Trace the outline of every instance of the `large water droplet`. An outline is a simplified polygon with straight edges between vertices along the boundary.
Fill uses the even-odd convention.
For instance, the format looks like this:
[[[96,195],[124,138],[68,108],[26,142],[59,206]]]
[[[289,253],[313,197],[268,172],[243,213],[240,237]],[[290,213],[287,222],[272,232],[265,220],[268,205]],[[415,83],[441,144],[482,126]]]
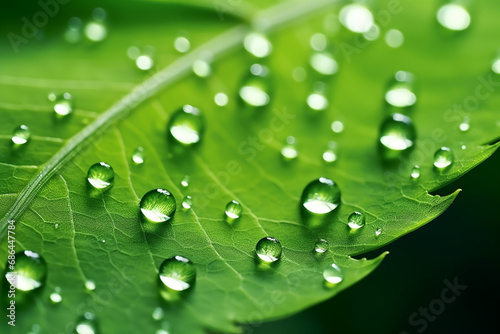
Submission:
[[[195,282],[196,278],[196,268],[194,264],[188,259],[184,257],[180,256],[174,256],[163,261],[159,268],[159,277],[164,286],[172,290],[177,291],[183,291],[187,290],[191,288]]]
[[[320,74],[329,76],[337,73],[338,69],[338,64],[333,55],[327,52],[319,52],[313,54],[310,59],[310,64],[313,69]]]
[[[98,332],[97,326],[97,322],[94,314],[90,312],[85,312],[85,313],[76,324],[76,333],[79,334],[97,334]]]
[[[301,203],[305,209],[312,213],[319,214],[325,214],[330,212],[337,208],[340,203],[341,195],[339,187],[333,180],[322,177],[309,183],[304,189],[301,198]]]
[[[73,111],[73,100],[72,96],[68,93],[64,93],[59,96],[51,95],[49,95],[49,99],[53,100],[55,103],[53,108],[56,115],[59,116],[63,117],[68,115],[72,113]]]
[[[356,230],[365,226],[365,217],[363,213],[359,212],[353,212],[348,218],[348,225],[351,229]]]
[[[261,260],[265,262],[270,263],[274,262],[280,259],[282,252],[282,248],[281,244],[278,239],[271,237],[267,237],[260,239],[256,245],[256,253]]]
[[[29,140],[31,136],[31,132],[28,126],[24,125],[21,125],[14,129],[13,134],[11,139],[13,143],[17,145],[21,145],[26,144]]]
[[[104,40],[107,36],[107,28],[105,23],[107,14],[105,10],[101,8],[95,8],[93,12],[93,19],[86,24],[84,30],[85,35],[90,41],[95,42],[99,42]]]
[[[45,260],[37,252],[26,250],[15,254],[15,261],[8,260],[6,264],[7,273],[5,275],[6,279],[19,290],[24,291],[31,291],[37,289],[43,285],[47,275],[47,266]]]
[[[454,155],[450,148],[446,147],[441,147],[435,152],[434,157],[434,164],[435,168],[439,170],[443,170],[450,166],[451,166],[454,161]]]
[[[403,71],[398,71],[395,75],[391,82],[389,83],[389,87],[385,95],[385,100],[391,107],[396,108],[408,109],[415,105],[417,101],[416,95],[414,91],[414,75],[411,73]]]
[[[396,113],[390,116],[382,123],[379,140],[383,146],[386,159],[387,158],[394,158],[400,155],[400,153],[407,150],[413,146],[416,138],[415,128],[409,117],[401,114]]]
[[[319,239],[315,244],[315,245],[314,249],[316,253],[323,253],[327,252],[329,248],[329,244],[327,240],[323,239]]]
[[[386,32],[385,37],[385,41],[387,45],[393,48],[397,48],[403,45],[404,41],[404,36],[402,32],[398,30],[394,29],[391,29]]]
[[[267,67],[257,64],[252,65],[250,70],[250,74],[243,83],[239,91],[239,96],[244,103],[249,106],[254,107],[262,107],[268,105],[270,101],[269,90],[268,75],[268,71]]]
[[[297,148],[296,141],[295,137],[291,136],[287,137],[286,142],[282,149],[281,150],[281,154],[285,160],[292,160],[296,158],[297,158],[298,154]]]
[[[88,171],[87,176],[88,183],[94,188],[99,190],[99,191],[103,192],[111,188],[114,182],[115,173],[112,167],[108,164],[104,162],[100,162],[91,166]]]
[[[171,117],[167,125],[169,132],[176,141],[185,145],[191,145],[199,142],[204,128],[204,121],[199,109],[190,105],[185,105],[175,112]]]
[[[240,203],[234,200],[232,200],[226,205],[225,210],[225,215],[227,220],[231,221],[240,218],[240,217],[242,213],[243,209]]]
[[[144,220],[148,222],[155,223],[161,223],[170,220],[174,214],[176,210],[176,201],[174,197],[168,190],[162,189],[155,189],[146,193],[142,198],[139,205],[141,215]]]
[[[137,147],[134,151],[132,155],[132,160],[134,164],[138,165],[142,165],[144,162],[144,149],[141,147]]]
[[[366,7],[362,5],[358,4],[350,4],[343,7],[340,12],[340,22],[347,28],[352,31],[356,33],[366,33],[371,29],[374,24],[374,19],[373,15],[370,10]]]
[[[247,51],[254,56],[258,58],[264,58],[270,55],[272,51],[272,45],[268,39],[264,35],[260,33],[253,32],[248,34],[245,38],[244,42],[244,46]]]
[[[343,281],[344,275],[342,269],[336,265],[337,264],[332,263],[325,268],[323,272],[323,276],[327,284],[337,284]]]
[[[461,31],[466,29],[470,26],[471,19],[470,15],[466,8],[459,4],[453,3],[448,3],[439,8],[437,15],[437,19],[440,24],[444,27],[450,30],[455,31]]]
[[[193,201],[191,196],[188,195],[184,197],[182,201],[182,205],[183,209],[187,210],[191,208],[193,204]]]

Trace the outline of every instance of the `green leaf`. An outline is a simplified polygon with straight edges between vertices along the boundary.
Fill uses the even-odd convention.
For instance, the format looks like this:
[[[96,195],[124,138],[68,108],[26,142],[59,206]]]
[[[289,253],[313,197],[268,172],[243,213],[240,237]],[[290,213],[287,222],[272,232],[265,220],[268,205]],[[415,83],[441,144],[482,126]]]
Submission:
[[[343,29],[330,29],[340,5],[336,0],[289,1],[263,9],[268,2],[225,1],[224,11],[210,2],[192,1],[189,6],[162,2],[103,3],[109,15],[109,36],[102,44],[85,41],[70,46],[62,37],[69,18],[79,13],[87,21],[95,4],[85,2],[63,5],[37,38],[28,38],[15,54],[9,40],[1,40],[0,51],[4,56],[0,77],[0,208],[2,237],[0,259],[8,258],[6,227],[9,220],[16,220],[16,250],[30,249],[43,255],[49,270],[46,284],[24,304],[18,302],[16,331],[27,332],[36,324],[49,333],[71,332],[83,312],[95,312],[102,333],[143,333],[163,328],[173,333],[238,332],[240,324],[252,324],[289,315],[331,297],[366,276],[379,265],[386,253],[371,260],[350,257],[374,250],[422,226],[443,212],[459,192],[442,197],[429,194],[454,180],[490,156],[499,144],[488,145],[500,137],[498,88],[500,79],[489,71],[495,50],[497,1],[485,1],[473,9],[473,25],[463,33],[449,35],[434,23],[435,4],[403,1],[395,12],[387,0],[370,4],[383,33],[394,27],[405,33],[405,46],[392,50],[380,39],[359,45],[359,38]],[[382,103],[387,80],[398,70],[412,71],[418,79],[418,106],[410,113],[417,130],[416,146],[411,154],[393,164],[383,164],[377,147],[379,126],[388,113]],[[242,48],[243,39],[250,30],[249,21],[262,23],[273,44],[273,55],[264,63],[271,69],[272,104],[266,108],[249,112],[237,101],[237,90],[254,60]],[[197,283],[186,299],[172,305],[159,297],[158,267],[164,259],[175,255],[187,257],[197,265]],[[311,181],[322,176],[334,179],[342,191],[342,204],[319,225],[299,211],[300,192]],[[166,125],[173,112],[187,102],[201,108],[207,128],[198,147],[180,148],[167,139]],[[153,231],[139,221],[138,204],[145,192],[157,188],[167,188],[177,198],[178,208],[174,218]],[[326,28],[341,69],[332,79],[315,75],[308,65],[310,55],[309,36]],[[86,180],[87,169],[100,160],[111,164],[117,174],[113,188],[97,198],[89,196]],[[283,246],[282,259],[268,269],[256,264],[255,243],[264,236],[277,237]],[[155,46],[155,68],[149,73],[140,72],[125,54],[129,45]],[[75,97],[76,111],[66,120],[55,120],[47,94],[69,92]],[[324,113],[313,113],[304,102],[318,80],[326,83],[330,106]],[[0,15],[13,34],[22,34],[23,15],[30,18],[41,9],[35,4]],[[433,154],[441,146],[450,146],[456,158],[450,169],[438,174],[433,168]],[[192,64],[208,51],[213,55],[212,75],[203,79],[192,74]],[[31,127],[32,141],[16,149],[10,143],[11,131],[21,123]],[[334,287],[325,287],[322,270],[334,262],[344,271],[345,279]],[[223,220],[224,205],[234,199],[243,205],[243,217],[229,225]],[[299,157],[285,163],[279,152],[290,134],[298,139]],[[338,161],[330,166],[320,158],[330,139],[339,143]],[[367,224],[354,234],[348,230],[347,217],[354,211],[364,212]],[[181,56],[172,45],[178,34],[188,34],[194,50]],[[322,258],[312,255],[317,238],[327,238],[331,248]],[[130,162],[133,150],[144,147],[145,164],[138,166]],[[294,81],[291,74],[296,67],[306,68],[308,77],[303,83]],[[229,95],[229,105],[220,108],[212,100],[218,91]],[[53,306],[48,298],[57,286],[64,301]],[[189,194],[194,202],[191,210],[181,210],[180,201]],[[457,128],[465,116],[471,117],[471,130],[462,132]],[[331,132],[331,121],[343,121],[343,133]],[[164,308],[164,318],[158,322],[151,315],[158,306]],[[411,181],[410,170],[420,164],[422,177]],[[190,186],[183,189],[178,183],[189,174]],[[96,290],[86,291],[85,281],[95,281]],[[382,13],[390,12],[390,22],[384,24]],[[13,329],[2,320],[0,329]]]

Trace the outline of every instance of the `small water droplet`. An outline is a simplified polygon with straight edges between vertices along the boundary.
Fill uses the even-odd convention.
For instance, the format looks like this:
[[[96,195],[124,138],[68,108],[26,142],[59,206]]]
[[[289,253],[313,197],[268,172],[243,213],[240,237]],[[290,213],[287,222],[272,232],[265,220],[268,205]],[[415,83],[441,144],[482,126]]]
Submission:
[[[315,245],[314,249],[316,253],[323,253],[327,252],[329,248],[329,244],[327,240],[323,239],[319,239],[315,244]]]
[[[335,74],[338,70],[338,64],[333,55],[327,52],[317,52],[312,55],[310,59],[310,64],[313,69],[320,74],[328,76]]]
[[[144,54],[139,56],[138,56],[135,61],[136,61],[136,66],[141,70],[147,71],[154,67],[154,61],[152,57],[152,56]]]
[[[450,148],[446,147],[441,147],[435,152],[434,157],[434,164],[435,168],[439,170],[443,170],[450,166],[451,166],[454,161],[454,155]]]
[[[174,42],[174,46],[177,51],[181,53],[184,53],[189,51],[191,47],[191,43],[190,42],[186,37],[180,36],[176,38]]]
[[[114,182],[115,173],[112,167],[108,164],[104,162],[100,162],[91,166],[88,171],[87,176],[88,183],[94,188],[102,192],[106,191],[111,188]]]
[[[337,159],[337,143],[333,141],[330,141],[325,151],[323,152],[322,157],[323,161],[327,163],[332,163],[336,161]]]
[[[339,133],[343,132],[344,128],[344,126],[342,122],[340,121],[335,121],[331,123],[331,128],[334,133]]]
[[[268,105],[270,101],[269,91],[268,74],[268,70],[265,66],[257,64],[253,64],[250,69],[250,74],[244,81],[239,90],[239,96],[244,103],[249,106],[254,107],[262,107]]]
[[[182,201],[182,205],[183,209],[187,210],[191,208],[193,204],[193,201],[191,196],[188,195],[184,197]]]
[[[469,130],[470,128],[470,121],[469,117],[464,117],[463,121],[462,122],[459,126],[460,131],[465,132]]]
[[[296,158],[297,158],[298,154],[297,148],[296,141],[295,137],[291,136],[287,137],[286,142],[282,149],[281,148],[281,153],[282,157],[286,160],[292,160]]]
[[[57,222],[54,226],[56,230],[59,226],[59,225]]]
[[[270,263],[274,262],[280,259],[282,252],[282,248],[281,244],[278,239],[271,237],[267,237],[260,239],[256,245],[256,253],[261,260],[265,262]]]
[[[386,118],[381,127],[379,141],[383,146],[386,159],[387,158],[394,158],[398,156],[403,152],[411,148],[414,144],[416,137],[415,129],[410,117],[397,113]]]
[[[100,42],[104,40],[107,36],[107,28],[105,23],[107,14],[105,10],[101,8],[95,8],[93,12],[93,19],[86,24],[84,30],[85,35],[90,41],[95,42]]]
[[[16,287],[16,289],[23,291],[31,291],[43,286],[47,273],[47,266],[45,261],[41,256],[41,255],[33,251],[27,250],[16,253],[15,258],[14,270],[12,270],[11,265],[7,262],[5,267],[13,271],[5,273],[5,278]]]
[[[54,98],[54,102],[55,102],[53,109],[57,116],[59,116],[63,117],[68,115],[72,113],[73,111],[73,99],[70,93],[65,93],[58,96],[54,96],[50,95],[48,99]]]
[[[174,256],[163,261],[159,268],[159,278],[166,288],[176,291],[183,291],[187,290],[191,288],[195,282],[196,278],[196,268],[194,264],[188,259],[184,257],[180,256]]]
[[[492,63],[491,67],[492,71],[496,74],[500,74],[500,51],[499,53],[495,58]]]
[[[91,291],[95,290],[96,286],[95,282],[91,280],[86,280],[85,284],[85,288],[90,291]]]
[[[293,69],[292,73],[292,77],[295,81],[299,82],[303,82],[307,77],[307,73],[305,69],[302,67],[297,67]]]
[[[79,319],[76,325],[76,333],[79,334],[97,334],[98,332],[96,319],[94,314],[90,312],[85,312],[83,316]]]
[[[339,187],[333,180],[322,177],[309,183],[304,189],[301,198],[301,205],[311,213],[320,214],[325,214],[335,210],[339,206],[341,195]]]
[[[376,229],[375,232],[375,236],[378,237],[382,234],[382,230],[380,227]]]
[[[228,103],[228,98],[227,94],[223,93],[224,92],[218,92],[214,97],[214,101],[216,105],[221,106],[226,106]]]
[[[405,109],[409,109],[415,105],[417,101],[417,97],[414,91],[414,76],[412,73],[404,71],[398,71],[389,83],[388,89],[385,95],[385,100],[391,108]]]
[[[325,268],[323,272],[323,276],[327,284],[337,284],[343,281],[344,275],[342,269],[336,265],[337,264],[332,263]]]
[[[178,142],[185,145],[191,145],[199,142],[204,128],[204,121],[201,114],[201,111],[197,108],[190,105],[185,105],[172,114],[168,122],[167,127],[172,137]]]
[[[260,33],[252,32],[247,35],[244,40],[244,47],[249,53],[258,58],[264,58],[270,55],[272,51],[272,45],[268,39],[264,35]]]
[[[306,101],[308,106],[313,110],[317,111],[321,111],[327,109],[329,104],[327,97],[322,93],[320,92],[316,92],[314,93],[313,93],[308,96]]]
[[[62,301],[62,297],[58,292],[54,292],[52,293],[51,293],[49,297],[51,302],[57,304],[61,302]]]
[[[194,74],[202,78],[207,78],[205,77],[211,76],[210,75],[212,71],[211,66],[208,61],[200,59],[197,60],[193,62],[192,69],[194,73]]]
[[[340,21],[345,27],[353,32],[358,33],[366,33],[371,29],[374,24],[374,18],[372,12],[366,7],[362,5],[358,4],[348,4],[342,8],[339,15]]]
[[[12,137],[12,142],[17,145],[21,145],[26,144],[29,140],[31,136],[31,132],[28,126],[24,125],[21,125],[14,129]]]
[[[242,213],[243,209],[240,203],[234,200],[232,200],[226,205],[225,210],[225,215],[227,220],[231,221],[240,218],[240,217]]]
[[[463,150],[465,150],[467,148],[466,145],[462,145],[461,148]]]
[[[132,155],[132,160],[134,164],[138,165],[142,165],[144,162],[144,149],[141,147],[137,147],[134,151]]]
[[[389,47],[396,48],[398,48],[402,46],[404,42],[404,36],[402,32],[396,29],[391,29],[386,32],[385,37],[385,41]]]
[[[189,179],[190,179],[188,175],[185,175],[181,181],[180,183],[181,187],[186,188],[189,186]]]
[[[141,215],[144,220],[148,222],[155,223],[161,223],[170,220],[174,214],[176,209],[176,202],[174,197],[168,190],[162,189],[155,189],[146,193],[142,198],[139,205]]]
[[[353,212],[348,218],[348,225],[351,229],[356,230],[361,228],[365,226],[365,217],[363,213],[359,212]]]
[[[365,39],[369,41],[373,41],[379,38],[380,34],[380,28],[378,25],[374,24],[367,30],[369,31],[364,32],[363,35]]]
[[[164,318],[164,312],[162,308],[160,307],[156,307],[153,312],[152,315],[153,319],[158,321]]]
[[[141,54],[141,50],[136,46],[129,46],[126,52],[128,58],[135,61]]]
[[[68,27],[64,33],[64,38],[68,43],[72,43],[73,44],[78,42],[81,40],[82,30],[83,24],[81,19],[77,17],[73,17],[69,20]]]
[[[420,171],[420,166],[416,165],[412,168],[411,173],[411,178],[415,180],[419,178],[421,174]]]
[[[328,42],[326,35],[325,35],[321,33],[316,33],[311,36],[309,43],[310,41],[310,43],[311,48],[315,51],[319,51],[317,52],[323,51],[326,49]]]
[[[455,3],[449,3],[440,7],[437,13],[437,19],[440,24],[444,27],[450,30],[455,31],[461,31],[466,29],[470,26],[471,19],[470,15],[466,8],[459,4]]]

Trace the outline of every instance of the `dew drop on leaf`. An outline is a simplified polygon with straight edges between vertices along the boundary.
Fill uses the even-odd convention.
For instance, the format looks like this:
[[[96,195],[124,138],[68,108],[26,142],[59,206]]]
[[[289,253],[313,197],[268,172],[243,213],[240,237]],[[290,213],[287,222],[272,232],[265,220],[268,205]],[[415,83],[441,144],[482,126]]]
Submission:
[[[336,161],[337,161],[337,143],[334,141],[330,141],[327,146],[327,147],[323,153],[322,154],[322,158],[325,163],[332,163]]]
[[[233,200],[226,204],[224,215],[225,213],[226,219],[226,220],[231,221],[240,218],[240,217],[242,213],[243,209],[240,203],[234,200]]]
[[[244,40],[244,47],[249,53],[258,58],[264,58],[270,55],[272,51],[272,45],[270,41],[262,33],[252,32],[247,35]]]
[[[281,154],[284,159],[290,161],[288,160],[293,160],[298,157],[297,143],[296,138],[292,136],[288,136],[285,144],[281,150]]]
[[[187,290],[191,288],[195,282],[196,278],[196,268],[194,264],[188,259],[184,257],[180,256],[174,256],[163,261],[159,268],[159,277],[164,286],[169,289],[176,291],[183,291]]]
[[[314,92],[308,96],[306,100],[307,104],[312,110],[317,111],[321,111],[327,109],[329,104],[327,97],[321,92]]]
[[[330,264],[325,268],[323,272],[323,276],[327,284],[332,285],[340,283],[343,280],[344,276],[342,269],[338,266],[336,264],[332,263],[333,264]]]
[[[353,32],[358,33],[366,33],[371,29],[374,24],[374,18],[372,12],[366,7],[362,5],[358,4],[348,4],[342,8],[339,15],[341,23],[348,29]]]
[[[138,56],[135,61],[137,68],[144,71],[150,70],[154,65],[154,61],[152,57],[152,56],[144,54],[139,56]]]
[[[247,105],[251,107],[262,107],[268,105],[270,101],[269,91],[268,70],[265,66],[257,64],[253,64],[250,69],[250,74],[243,82],[239,91],[239,96],[243,102]]]
[[[260,239],[256,245],[256,253],[259,258],[263,261],[269,263],[275,262],[280,259],[282,252],[282,248],[281,244],[278,239],[271,237],[267,237]]]
[[[394,158],[398,156],[403,152],[411,148],[414,144],[416,136],[414,125],[409,117],[398,113],[396,113],[386,118],[381,127],[379,140],[382,145],[382,149],[384,150],[384,156],[387,158]]]
[[[375,232],[375,236],[378,237],[381,235],[382,231],[382,230],[380,227],[376,229]]]
[[[327,46],[328,42],[326,35],[321,33],[316,33],[311,36],[311,37],[309,41],[311,48],[315,51],[320,52],[325,50]]]
[[[59,292],[54,291],[56,292],[52,292],[49,297],[51,302],[55,304],[57,304],[61,302],[62,301],[62,297]]]
[[[179,36],[175,39],[174,43],[174,47],[178,52],[183,53],[184,53],[190,50],[191,46],[191,44],[189,40],[185,37],[183,36]]]
[[[14,144],[17,145],[21,145],[26,144],[29,140],[31,136],[31,132],[28,126],[24,125],[21,125],[14,129],[13,134],[11,139]]]
[[[188,195],[184,197],[182,201],[182,208],[186,210],[190,209],[192,207],[193,203],[192,197],[189,195]]]
[[[396,109],[397,112],[402,112],[409,109],[415,105],[417,101],[417,97],[414,91],[414,76],[412,73],[404,71],[398,71],[393,78],[389,84],[389,86],[385,95],[385,100],[392,109]]]
[[[106,15],[107,17],[106,11],[101,8],[95,8],[92,15],[93,19],[86,24],[84,28],[84,33],[87,38],[88,39],[93,42],[100,42],[104,40],[107,36]]]
[[[77,321],[76,328],[76,333],[79,334],[97,334],[98,332],[97,326],[97,322],[94,314],[90,312],[85,312],[85,314]]]
[[[209,77],[212,72],[211,66],[208,61],[201,59],[195,60],[192,66],[193,73],[199,77],[204,78]]]
[[[334,133],[339,133],[343,132],[344,128],[344,124],[340,121],[333,121],[331,125],[331,128]]]
[[[434,157],[434,163],[435,168],[439,170],[443,170],[451,166],[454,161],[454,155],[451,149],[447,147],[441,147],[435,152]]]
[[[61,117],[67,116],[73,112],[73,99],[70,93],[65,93],[58,96],[50,95],[49,94],[49,99],[53,98],[54,104],[54,105],[53,109],[56,115],[56,116]]]
[[[45,261],[41,256],[41,255],[33,251],[27,250],[16,253],[15,258],[15,263],[13,266],[7,262],[5,268],[7,268],[7,272],[5,275],[6,279],[19,290],[24,291],[31,291],[43,286],[47,273],[47,266]]]
[[[152,318],[157,321],[163,319],[164,315],[164,312],[162,308],[161,307],[157,307],[153,310],[152,314]]]
[[[69,21],[68,26],[65,32],[64,33],[64,38],[68,43],[72,43],[73,44],[78,42],[81,40],[83,23],[81,19],[77,17],[72,17]]]
[[[316,253],[323,253],[327,252],[329,248],[329,244],[327,240],[323,239],[319,239],[315,244],[315,245],[314,249]]]
[[[93,188],[98,190],[102,192],[106,191],[111,188],[114,182],[115,173],[112,167],[108,164],[104,162],[100,162],[91,166],[88,171],[87,176],[87,181]]]
[[[317,72],[322,75],[329,76],[337,73],[338,69],[338,64],[333,55],[327,52],[316,52],[311,55],[310,62],[311,67]]]
[[[85,288],[89,291],[91,291],[95,290],[96,286],[95,282],[91,280],[86,280],[85,284]]]
[[[420,178],[420,167],[419,165],[415,165],[412,169],[410,174],[411,178],[415,180],[419,178]]]
[[[138,147],[133,151],[132,156],[132,162],[136,165],[142,165],[144,162],[144,150],[142,147]]]
[[[359,212],[354,212],[348,216],[348,225],[351,229],[356,230],[362,228],[364,225],[365,227],[365,216],[363,213]]]
[[[467,132],[470,128],[470,119],[468,117],[464,117],[463,121],[459,125],[459,127],[460,131],[465,132]]]
[[[201,111],[197,108],[190,105],[185,105],[174,112],[168,122],[167,127],[170,134],[177,142],[186,145],[190,145],[198,143],[201,139],[201,136],[204,129],[204,121],[201,114]]]
[[[227,94],[226,94],[222,92],[218,92],[214,97],[214,101],[216,105],[221,106],[226,106],[228,102],[228,98]]]
[[[466,8],[459,4],[455,3],[447,3],[439,8],[437,15],[437,19],[440,24],[444,27],[450,30],[455,31],[461,31],[466,29],[470,26],[471,19],[470,15]]]
[[[186,188],[189,186],[189,181],[190,179],[188,175],[185,175],[181,181],[180,183],[181,187]]]
[[[386,32],[385,37],[385,41],[388,46],[392,48],[398,48],[402,46],[404,42],[404,36],[402,32],[396,29],[391,29]]]
[[[319,214],[326,214],[336,209],[340,205],[341,193],[339,187],[333,180],[322,177],[309,183],[304,189],[301,198],[301,205],[307,210],[312,213]]]
[[[176,210],[176,201],[173,195],[167,190],[158,188],[150,191],[145,194],[142,198],[139,205],[141,217],[147,222],[156,223],[161,223],[167,221],[171,219]]]

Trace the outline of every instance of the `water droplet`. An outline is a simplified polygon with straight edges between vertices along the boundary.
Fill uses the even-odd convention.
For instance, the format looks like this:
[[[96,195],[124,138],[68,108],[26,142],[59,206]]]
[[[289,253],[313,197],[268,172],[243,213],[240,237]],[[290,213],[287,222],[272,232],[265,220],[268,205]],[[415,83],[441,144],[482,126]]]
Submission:
[[[463,121],[459,126],[460,131],[465,132],[469,130],[470,128],[470,121],[469,117],[464,117]]]
[[[382,231],[382,230],[380,227],[376,229],[375,232],[375,236],[378,237],[381,235]]]
[[[16,253],[15,257],[14,270],[11,265],[7,262],[5,267],[13,271],[5,273],[5,278],[15,286],[17,290],[26,291],[31,291],[43,286],[47,273],[47,266],[45,260],[37,252],[27,250]]]
[[[201,135],[204,129],[204,121],[199,109],[190,105],[185,105],[173,113],[167,125],[169,132],[176,141],[185,145],[191,145],[199,142],[201,138]]]
[[[319,214],[326,214],[336,209],[340,203],[341,194],[338,185],[333,180],[322,177],[309,183],[304,189],[301,198],[301,203],[305,209],[312,213]]]
[[[315,245],[314,249],[316,253],[323,253],[327,252],[329,248],[329,244],[327,240],[323,239],[319,239],[315,244]]]
[[[328,43],[326,35],[325,35],[321,33],[316,33],[311,36],[309,43],[310,41],[310,43],[311,48],[315,51],[319,51],[317,52],[324,51],[326,48]]]
[[[105,24],[106,17],[107,15],[104,9],[100,8],[95,8],[93,12],[93,20],[89,21],[85,26],[84,31],[85,35],[90,41],[95,42],[99,42],[104,40],[107,36],[107,28]]]
[[[132,59],[130,60],[135,60],[141,55],[141,51],[138,47],[134,46],[129,46],[126,53],[128,58]]]
[[[323,272],[323,276],[326,282],[330,284],[337,284],[341,282],[342,282],[344,275],[342,269],[335,264],[332,263],[325,268]]]
[[[319,111],[327,109],[329,104],[327,97],[322,93],[318,92],[310,94],[307,98],[307,104],[312,110]]]
[[[297,158],[298,154],[295,137],[291,136],[287,137],[286,142],[282,149],[281,150],[281,154],[285,160],[292,160],[296,158]]]
[[[212,71],[211,66],[206,60],[199,59],[195,61],[194,62],[192,68],[194,74],[202,78],[207,78],[205,77],[211,76],[210,75]]]
[[[174,256],[174,257],[167,259],[160,265],[159,270],[159,277],[164,286],[172,290],[177,291],[183,291],[187,290],[191,288],[195,282],[196,278],[196,268],[194,264],[188,259],[184,257],[180,256]]]
[[[31,136],[31,133],[27,125],[21,125],[14,129],[12,137],[12,142],[17,145],[22,145],[28,142]]]
[[[281,256],[282,252],[282,248],[281,244],[278,239],[271,237],[267,237],[260,239],[256,245],[256,253],[261,260],[265,262],[270,263],[277,261]]]
[[[334,57],[330,53],[326,52],[317,52],[312,55],[310,59],[310,64],[313,69],[320,74],[329,76],[337,73],[338,69],[338,64]]]
[[[461,148],[463,150],[465,150],[467,148],[466,145],[462,145]]]
[[[177,51],[181,53],[184,53],[190,50],[191,46],[190,42],[186,37],[180,36],[176,38],[174,42],[174,46]]]
[[[356,230],[363,227],[365,224],[365,217],[363,213],[359,212],[353,212],[348,218],[348,225],[351,229]]]
[[[332,121],[331,127],[332,131],[336,133],[340,133],[343,132],[344,128],[344,126],[342,122],[340,121],[334,121],[333,123]]]
[[[459,4],[453,3],[448,3],[439,8],[437,15],[437,19],[440,24],[444,27],[450,30],[455,31],[461,31],[466,29],[469,27],[471,19],[470,15],[466,8],[465,8]]]
[[[297,67],[293,69],[292,74],[293,79],[298,82],[303,82],[307,77],[307,73],[305,69],[301,67]]]
[[[152,315],[153,319],[158,321],[164,318],[164,312],[162,308],[160,307],[156,307],[153,312]]]
[[[184,197],[182,201],[182,208],[186,210],[191,208],[193,204],[193,201],[191,196],[188,195]]]
[[[113,186],[115,174],[113,168],[108,164],[104,162],[100,162],[91,166],[88,171],[87,176],[88,183],[94,188],[99,190],[103,192],[107,190]]]
[[[412,147],[416,138],[415,129],[409,117],[401,114],[396,113],[388,117],[382,124],[380,132],[380,142],[385,149],[386,158],[393,158],[397,156],[402,152]]]
[[[218,92],[214,97],[214,101],[216,105],[221,106],[226,106],[228,103],[228,97],[225,93],[221,92]]]
[[[87,280],[85,283],[85,288],[90,291],[91,291],[95,290],[96,286],[95,282],[91,280]]]
[[[247,51],[254,56],[258,58],[264,58],[270,55],[272,51],[272,45],[268,39],[264,35],[260,33],[253,32],[248,34],[245,38],[244,42],[244,46]]]
[[[368,40],[369,41],[373,41],[377,39],[380,35],[380,29],[378,25],[374,24],[373,24],[368,31],[364,32],[363,34],[364,38]]]
[[[155,223],[161,223],[170,220],[175,212],[176,208],[176,202],[174,197],[168,190],[162,189],[155,189],[146,193],[142,198],[139,205],[141,215],[144,220],[148,222]]]
[[[385,99],[389,106],[396,108],[402,108],[409,109],[414,106],[417,101],[416,93],[415,95],[414,90],[414,75],[411,73],[403,71],[398,71],[394,77],[389,84],[389,87],[385,95]]]
[[[412,168],[411,173],[411,178],[414,179],[418,179],[420,176],[421,175],[420,170],[420,166],[416,165]]]
[[[337,159],[337,143],[333,141],[328,142],[328,146],[324,152],[323,151],[322,157],[323,161],[327,163],[332,163],[336,161]]]
[[[402,46],[404,42],[404,36],[402,32],[396,29],[391,29],[386,32],[385,37],[385,41],[389,47],[396,48],[398,48]]]
[[[154,62],[153,58],[149,55],[147,55],[143,54],[136,58],[136,66],[141,70],[145,70],[143,71],[149,70],[154,66]]]
[[[73,111],[73,100],[72,96],[68,93],[64,93],[59,96],[54,96],[54,101],[55,103],[53,109],[57,116],[61,116],[63,117],[68,115],[72,113]],[[53,97],[51,96],[50,95],[49,99]]]
[[[81,38],[83,24],[80,18],[76,17],[72,17],[69,21],[68,26],[64,34],[64,39],[68,42],[73,44],[79,42]]]
[[[491,68],[492,70],[495,74],[500,74],[500,54],[493,60]]]
[[[85,312],[85,313],[79,320],[76,325],[76,333],[79,334],[97,334],[98,332],[96,319],[94,314],[90,312]]]
[[[59,225],[57,222],[54,226],[56,230],[59,226]]]
[[[51,293],[49,297],[52,303],[58,304],[59,303],[62,301],[62,297],[58,292],[54,292],[52,293]]]
[[[370,10],[366,7],[362,5],[356,4],[350,4],[343,7],[340,12],[340,21],[345,27],[353,32],[358,33],[366,33],[371,29],[374,24],[374,20],[373,15]]]
[[[144,149],[141,147],[137,147],[134,151],[132,155],[132,160],[134,164],[138,165],[142,165],[144,162]]]
[[[225,213],[226,219],[230,220],[231,221],[240,218],[240,217],[242,213],[243,209],[240,203],[234,200],[232,200],[226,205],[225,209]]]
[[[239,91],[239,96],[243,102],[249,106],[254,107],[262,107],[268,105],[270,101],[269,90],[269,85],[267,77],[268,75],[268,71],[267,67],[257,64],[253,64],[250,69],[250,74],[243,83]]]
[[[189,186],[189,176],[187,175],[185,175],[181,181],[180,183],[181,187],[186,188]]]
[[[454,155],[450,148],[446,147],[441,147],[435,152],[434,157],[434,166],[439,170],[443,170],[450,166],[454,161]]]

